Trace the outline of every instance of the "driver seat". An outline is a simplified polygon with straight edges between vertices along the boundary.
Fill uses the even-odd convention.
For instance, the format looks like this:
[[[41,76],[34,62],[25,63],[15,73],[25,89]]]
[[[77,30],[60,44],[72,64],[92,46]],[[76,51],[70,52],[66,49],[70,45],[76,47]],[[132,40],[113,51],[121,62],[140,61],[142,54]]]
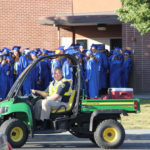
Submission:
[[[60,109],[56,109],[58,110],[54,109],[51,111],[52,114],[57,113],[62,113],[70,111],[74,103],[76,92],[76,90],[73,90],[72,93],[72,95],[70,96],[68,104],[69,104],[67,108],[64,108],[64,106],[60,107]]]

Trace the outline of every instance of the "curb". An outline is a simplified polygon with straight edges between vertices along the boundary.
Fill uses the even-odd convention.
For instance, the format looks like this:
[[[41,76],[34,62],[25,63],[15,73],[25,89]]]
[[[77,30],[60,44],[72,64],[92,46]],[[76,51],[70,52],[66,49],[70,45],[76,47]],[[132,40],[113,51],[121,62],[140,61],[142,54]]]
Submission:
[[[54,133],[54,132],[52,133],[48,132],[50,133],[35,134],[34,138],[29,138],[28,141],[29,142],[47,141],[56,141],[54,142],[59,141],[86,141],[90,139],[86,138],[79,138],[74,136],[68,132],[62,132]],[[126,131],[126,135],[125,140],[150,140],[150,130],[126,130],[125,133]]]

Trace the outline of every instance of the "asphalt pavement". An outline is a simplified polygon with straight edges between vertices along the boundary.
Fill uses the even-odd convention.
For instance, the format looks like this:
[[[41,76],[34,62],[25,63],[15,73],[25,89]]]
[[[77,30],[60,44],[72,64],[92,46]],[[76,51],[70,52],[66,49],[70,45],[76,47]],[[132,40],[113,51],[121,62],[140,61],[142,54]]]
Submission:
[[[49,133],[35,134],[35,137],[33,138],[29,138],[27,142],[21,149],[22,150],[63,150],[71,149],[76,150],[80,150],[84,149],[89,150],[96,150],[100,149],[88,139],[82,138],[78,138],[72,135],[68,132],[56,133],[51,133],[53,132]],[[119,149],[150,149],[150,130],[126,130],[126,136],[125,140],[123,144]],[[19,149],[14,149],[17,150]]]

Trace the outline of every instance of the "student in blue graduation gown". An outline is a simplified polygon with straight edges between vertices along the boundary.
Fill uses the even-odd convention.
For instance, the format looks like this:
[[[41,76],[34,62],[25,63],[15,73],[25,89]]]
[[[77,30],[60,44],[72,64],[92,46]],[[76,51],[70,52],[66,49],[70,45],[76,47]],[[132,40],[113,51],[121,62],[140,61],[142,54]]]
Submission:
[[[92,44],[91,49],[93,53],[93,54],[97,60],[97,65],[98,73],[98,77],[97,81],[99,92],[100,92],[102,88],[102,84],[101,73],[102,65],[103,61],[102,63],[102,57],[100,52],[98,52],[97,47],[95,44]]]
[[[65,54],[64,46],[60,46],[59,48],[60,50],[60,54]],[[66,57],[65,57],[61,57],[62,66],[64,63],[67,59]]]
[[[123,85],[123,69],[122,71],[123,67],[122,69],[123,66],[121,58],[119,57],[119,53],[118,55],[116,54],[111,58],[110,65],[110,87],[113,88],[121,88]]]
[[[124,52],[124,56],[123,71],[123,87],[128,87],[128,83],[130,74],[131,73],[132,65],[132,61],[130,57],[131,53],[131,51],[129,50],[125,50]]]
[[[13,58],[11,56],[7,56],[6,59],[8,67],[9,65],[9,70],[10,74],[9,72],[8,86],[8,93],[9,91],[12,86],[14,82],[14,75],[13,77],[14,71],[13,62]]]
[[[76,54],[78,55],[76,55],[78,59],[80,64],[81,76],[81,90],[84,89],[84,92],[87,98],[87,92],[88,94],[87,89],[86,83],[85,80],[85,76],[86,78],[85,74],[85,70],[83,61],[82,56],[82,54],[78,53]]]
[[[36,52],[37,56],[38,57],[42,56],[42,52],[40,48],[35,48],[34,51]]]
[[[53,81],[53,70],[58,67],[61,68],[62,66],[62,62],[61,57],[57,57],[57,58],[52,60],[51,63],[51,75]],[[60,50],[56,50],[55,53],[56,54],[60,54],[62,52]]]
[[[105,45],[102,44],[98,46],[98,49],[101,55],[102,61],[102,63],[100,73],[101,87],[102,88],[101,91],[102,94],[106,94],[107,92],[108,85],[106,84],[108,83],[107,79],[109,79],[107,77],[108,73],[107,75],[108,71],[108,65],[109,67],[108,61],[108,57],[106,56],[105,49]]]
[[[119,47],[115,47],[114,50],[113,55],[118,55],[118,57],[119,57],[122,64],[123,64],[124,60],[123,54],[122,53],[122,49]]]
[[[48,73],[47,77],[47,81],[48,83],[52,80],[51,77],[51,63],[50,59],[46,58],[44,60],[47,64]],[[49,52],[48,50],[44,49],[43,50],[43,54],[41,55],[46,56],[48,56]],[[46,86],[46,85],[45,84],[45,86]]]
[[[68,58],[67,59],[64,63],[62,67],[63,75],[64,78],[68,79],[72,79],[72,74],[73,76],[72,71],[73,73],[73,68],[71,60]]]
[[[19,60],[21,55],[20,48],[22,47],[18,46],[14,46],[12,50],[13,50],[14,66],[14,80],[15,82],[18,77],[20,73],[19,72],[19,67],[18,69],[19,64]]]
[[[49,68],[49,72],[51,73],[51,63],[50,59],[47,58],[43,60],[48,64]],[[45,49],[43,49],[42,57],[43,56],[48,56],[49,55],[49,51]]]
[[[50,65],[49,67],[50,63],[49,65],[48,60],[44,60],[42,61],[41,61],[37,64],[38,68],[38,81],[37,88],[38,90],[42,90],[42,91],[46,89],[48,87],[50,80]],[[37,56],[36,52],[33,51],[31,54],[31,56],[34,60],[35,57],[37,60]]]
[[[12,51],[8,48],[5,47],[1,50],[3,51],[2,54],[6,56],[9,56],[9,52]]]
[[[20,73],[22,73],[28,66],[32,61],[30,57],[30,50],[25,50],[25,51],[24,55],[21,56],[19,62]],[[31,93],[32,85],[33,80],[32,79],[33,74],[31,73],[29,73],[26,79],[23,84],[22,91],[22,95],[27,95]]]
[[[98,92],[99,90],[97,82],[98,80],[98,72],[97,63],[95,57],[93,56],[93,52],[90,50],[89,49],[86,53],[87,58],[86,73],[86,81],[88,84],[88,90],[89,98],[97,98],[98,96]]]
[[[40,71],[39,67],[40,68],[39,62],[32,70],[31,72],[32,76],[32,89],[37,89],[37,90],[41,89],[41,81],[39,76],[40,72],[39,69]],[[32,51],[30,54],[32,62],[33,61],[34,61],[38,58],[37,53],[38,52]]]
[[[10,75],[9,67],[6,60],[6,56],[3,56],[3,59],[0,65],[0,98],[5,98],[7,94],[9,86],[9,73]]]

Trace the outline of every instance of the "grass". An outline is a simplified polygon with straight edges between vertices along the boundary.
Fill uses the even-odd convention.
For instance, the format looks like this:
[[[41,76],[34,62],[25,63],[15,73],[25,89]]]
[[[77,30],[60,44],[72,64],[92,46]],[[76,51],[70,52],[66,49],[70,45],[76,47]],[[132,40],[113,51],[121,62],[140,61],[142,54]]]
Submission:
[[[138,114],[128,114],[128,116],[121,116],[122,120],[121,118],[121,122],[125,129],[150,129],[150,100],[142,100],[140,101],[141,105],[140,103],[141,112]]]

